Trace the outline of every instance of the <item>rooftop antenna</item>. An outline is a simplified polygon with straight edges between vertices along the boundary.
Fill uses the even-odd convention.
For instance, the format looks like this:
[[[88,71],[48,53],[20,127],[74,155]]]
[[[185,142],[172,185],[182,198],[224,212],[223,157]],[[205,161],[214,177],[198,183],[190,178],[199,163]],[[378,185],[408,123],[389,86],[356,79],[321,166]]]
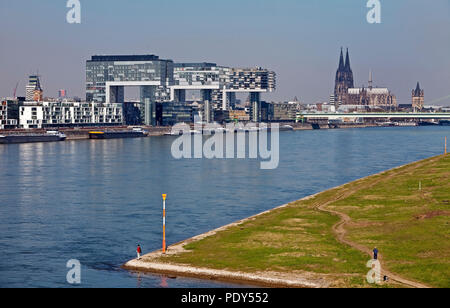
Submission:
[[[372,89],[373,87],[373,76],[372,69],[370,69],[369,78],[369,89]]]

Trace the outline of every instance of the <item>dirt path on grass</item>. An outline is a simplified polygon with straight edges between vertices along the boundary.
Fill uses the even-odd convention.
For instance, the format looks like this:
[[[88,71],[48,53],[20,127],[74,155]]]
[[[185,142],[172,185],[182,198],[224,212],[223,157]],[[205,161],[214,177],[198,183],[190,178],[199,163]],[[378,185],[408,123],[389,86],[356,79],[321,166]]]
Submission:
[[[141,272],[158,273],[175,277],[178,276],[217,280],[240,283],[273,287],[303,287],[322,288],[329,287],[330,283],[323,277],[319,277],[310,273],[286,273],[270,272],[254,273],[249,276],[249,273],[209,269],[196,267],[184,264],[171,264],[163,261],[165,256],[176,255],[186,251],[184,246],[188,244],[214,235],[219,232],[255,219],[267,213],[290,206],[290,203],[231,224],[170,246],[167,254],[157,251],[146,255],[140,260],[132,260],[126,263],[123,268],[134,271]],[[391,179],[397,175],[410,172],[424,165],[422,163],[416,163],[416,164],[398,167],[391,170],[380,173],[377,175],[385,175],[381,178],[369,183],[363,183],[368,177],[358,180],[350,184],[343,185],[335,188],[339,190],[339,194],[324,203],[318,202],[312,205],[316,210],[334,215],[339,217],[340,221],[333,226],[332,229],[338,241],[371,256],[372,250],[360,244],[352,242],[346,238],[347,232],[345,228],[347,224],[351,223],[352,219],[346,214],[327,208],[330,204],[348,197],[360,190],[372,187],[383,181]],[[388,276],[391,281],[410,287],[417,288],[429,288],[425,285],[414,281],[409,280],[383,269],[382,274]],[[297,201],[309,200],[320,194],[319,193],[314,195],[306,197]],[[436,156],[434,159],[428,160],[424,163],[432,163],[441,158]],[[380,254],[380,262],[383,258]],[[402,170],[397,170],[401,168],[405,168]],[[393,174],[392,171],[398,171]]]
[[[345,228],[346,225],[352,222],[352,220],[347,214],[326,208],[327,206],[335,202],[349,197],[362,189],[371,188],[379,183],[390,179],[398,175],[410,172],[423,165],[419,163],[407,167],[400,172],[394,173],[373,182],[365,184],[354,183],[354,185],[347,188],[339,195],[331,199],[324,203],[317,203],[313,205],[317,210],[331,214],[339,217],[340,221],[333,226],[333,232],[335,233],[337,240],[341,243],[349,246],[362,252],[372,256],[372,250],[360,244],[351,241],[346,238],[347,232]],[[409,280],[402,277],[383,268],[382,272],[382,276],[388,276],[390,280],[394,281],[413,288],[430,288],[427,286],[418,282]],[[438,157],[433,159],[426,162],[431,163],[440,158]],[[379,258],[380,263],[382,263],[382,256],[380,253]],[[399,169],[403,167],[399,167],[393,170]],[[393,171],[391,170],[386,172]]]

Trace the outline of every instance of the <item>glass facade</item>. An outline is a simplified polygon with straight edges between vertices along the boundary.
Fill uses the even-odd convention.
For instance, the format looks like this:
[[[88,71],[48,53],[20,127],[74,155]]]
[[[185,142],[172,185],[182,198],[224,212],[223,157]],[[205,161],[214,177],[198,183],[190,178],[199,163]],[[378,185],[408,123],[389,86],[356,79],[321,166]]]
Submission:
[[[276,89],[276,77],[275,73],[261,68],[256,68],[254,69],[232,69],[229,78],[228,89],[237,90],[265,90],[271,92]]]
[[[154,125],[159,122],[166,124],[171,123],[188,122],[188,109],[184,110],[182,105],[167,105],[166,102],[186,102],[186,91],[200,91],[202,103],[208,101],[210,109],[220,108],[224,110],[235,109],[236,92],[250,92],[253,96],[259,98],[251,101],[256,101],[257,105],[251,106],[255,114],[252,118],[259,120],[260,107],[259,102],[260,93],[274,91],[276,87],[276,73],[266,69],[260,68],[232,68],[220,66],[214,63],[203,62],[199,63],[175,63],[171,60],[163,60],[154,55],[121,55],[117,56],[94,56],[86,62],[86,101],[104,103],[124,103],[125,97],[124,88],[128,86],[140,86],[140,101],[142,108],[141,117],[145,125]],[[172,110],[161,121],[157,120],[157,109],[155,103],[164,103],[165,110]]]
[[[189,123],[193,122],[192,111],[192,107],[184,103],[165,102],[161,104],[162,106],[161,122],[163,126],[170,126],[174,125],[178,123]]]
[[[174,65],[172,60],[162,60],[158,57],[153,55],[145,55],[141,56],[94,56],[86,62],[86,101],[106,102],[106,82],[159,82],[153,97],[158,100],[164,100],[168,95],[167,87],[173,84],[174,80],[173,73]],[[115,102],[123,102],[123,87],[113,87],[111,94]]]
[[[228,69],[223,67],[219,67],[213,63],[175,63],[174,73],[175,85],[187,86],[220,85],[226,83],[226,73]]]

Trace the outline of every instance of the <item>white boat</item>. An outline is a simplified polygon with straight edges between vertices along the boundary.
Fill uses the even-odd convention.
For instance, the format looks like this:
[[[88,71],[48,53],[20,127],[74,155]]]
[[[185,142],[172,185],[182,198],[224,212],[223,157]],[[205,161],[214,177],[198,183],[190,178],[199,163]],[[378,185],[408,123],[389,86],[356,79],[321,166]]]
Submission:
[[[292,131],[294,130],[293,126],[289,125],[284,125],[280,127],[280,131]]]
[[[418,123],[414,122],[400,122],[398,123],[397,123],[399,127],[414,127],[418,126]]]
[[[178,136],[182,135],[182,131],[174,132],[176,131],[170,131],[172,132],[168,132],[163,135],[170,136]]]

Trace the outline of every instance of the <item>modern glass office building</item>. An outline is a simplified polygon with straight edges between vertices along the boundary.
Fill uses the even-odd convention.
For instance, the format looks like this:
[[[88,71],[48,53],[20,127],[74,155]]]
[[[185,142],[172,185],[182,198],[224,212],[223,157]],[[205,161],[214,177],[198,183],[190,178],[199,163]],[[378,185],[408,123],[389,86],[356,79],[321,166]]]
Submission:
[[[163,126],[170,126],[174,125],[178,123],[189,123],[193,122],[192,107],[182,103],[170,102],[165,102],[161,104],[162,109],[161,110],[161,122]]]
[[[218,85],[224,82],[224,68],[218,66],[214,63],[175,63],[174,73],[175,77],[175,84],[183,86],[195,86],[214,85]]]
[[[142,116],[144,124],[151,125],[156,125],[156,103],[171,102],[186,103],[186,91],[200,91],[202,103],[208,102],[211,109],[231,110],[235,108],[236,93],[251,93],[252,103],[255,107],[255,120],[259,120],[260,105],[260,97],[262,93],[275,91],[276,85],[276,73],[259,67],[246,69],[232,68],[220,66],[214,63],[203,62],[195,63],[175,63],[171,60],[163,60],[154,55],[119,55],[115,56],[94,56],[86,62],[86,101],[104,103],[125,103],[125,87],[140,87],[140,102],[143,111]],[[177,112],[181,108],[176,104]]]
[[[262,90],[272,92],[276,89],[276,74],[266,69],[260,68],[250,68],[248,69],[236,68],[231,70],[229,77],[228,84],[228,88],[234,90]]]
[[[173,84],[173,73],[174,65],[172,60],[163,60],[154,55],[119,55],[117,56],[94,56],[86,62],[86,100],[107,103],[122,103],[124,100],[124,87],[129,86],[139,86],[141,89],[141,100],[144,102],[146,98],[152,101],[162,101],[166,100],[169,94],[168,87]]]

